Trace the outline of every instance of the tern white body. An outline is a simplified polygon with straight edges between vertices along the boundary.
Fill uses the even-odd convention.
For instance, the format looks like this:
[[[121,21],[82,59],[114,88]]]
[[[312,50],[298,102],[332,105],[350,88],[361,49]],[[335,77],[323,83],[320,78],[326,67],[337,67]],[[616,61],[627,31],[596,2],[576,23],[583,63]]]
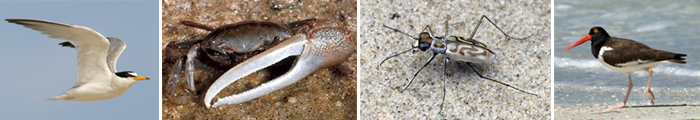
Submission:
[[[116,61],[126,46],[123,41],[116,38],[108,38],[93,30],[87,27],[82,26],[65,24],[51,21],[32,19],[5,19],[11,23],[15,23],[40,32],[47,35],[51,38],[58,39],[69,42],[61,45],[75,47],[77,51],[77,63],[78,79],[73,87],[61,94],[48,100],[86,101],[96,101],[114,98],[123,94],[139,80],[147,80],[148,78],[141,76],[129,71],[121,72],[116,72]]]

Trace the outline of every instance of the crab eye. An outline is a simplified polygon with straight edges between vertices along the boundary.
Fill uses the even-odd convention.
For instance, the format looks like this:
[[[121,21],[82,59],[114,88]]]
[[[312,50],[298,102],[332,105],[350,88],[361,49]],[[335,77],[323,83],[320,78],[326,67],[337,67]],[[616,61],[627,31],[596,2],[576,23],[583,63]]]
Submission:
[[[205,52],[210,55],[213,56],[223,56],[227,54],[223,53],[222,53],[216,50],[210,49],[206,49]]]

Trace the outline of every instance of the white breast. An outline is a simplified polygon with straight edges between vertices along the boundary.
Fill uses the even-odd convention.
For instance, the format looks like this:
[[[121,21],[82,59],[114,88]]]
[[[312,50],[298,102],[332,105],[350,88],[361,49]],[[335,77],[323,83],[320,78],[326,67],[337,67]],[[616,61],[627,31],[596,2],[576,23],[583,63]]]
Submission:
[[[614,71],[628,73],[635,71],[645,71],[645,68],[653,68],[660,65],[667,63],[669,62],[667,61],[658,61],[654,62],[647,60],[642,60],[640,59],[623,63],[616,64],[617,66],[621,66],[622,67],[617,67],[609,64],[605,62],[605,60],[603,56],[606,51],[611,51],[614,49],[612,48],[607,46],[603,46],[600,50],[598,55],[598,59],[597,60],[609,69]]]

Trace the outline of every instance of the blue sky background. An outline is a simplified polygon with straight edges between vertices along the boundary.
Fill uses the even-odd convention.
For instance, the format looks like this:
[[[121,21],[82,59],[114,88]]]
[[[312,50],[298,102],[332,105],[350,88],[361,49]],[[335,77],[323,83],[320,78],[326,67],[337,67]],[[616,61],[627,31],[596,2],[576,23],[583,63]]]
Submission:
[[[158,1],[100,1],[96,2],[88,1],[59,2],[51,1],[0,1],[0,44],[0,77],[0,119],[118,119],[122,120],[141,119],[159,119],[159,32],[159,6]],[[76,50],[69,48],[65,48],[58,45],[61,41],[49,38],[39,32],[14,24],[6,22],[6,18],[31,18],[48,20],[62,23],[85,26],[93,29],[108,37],[117,37],[126,42],[127,47],[119,59],[117,65],[117,71],[136,71],[139,75],[151,78],[151,80],[137,82],[132,88],[122,95],[113,99],[92,102],[70,101],[41,101],[60,94],[72,86],[77,81],[76,60]]]

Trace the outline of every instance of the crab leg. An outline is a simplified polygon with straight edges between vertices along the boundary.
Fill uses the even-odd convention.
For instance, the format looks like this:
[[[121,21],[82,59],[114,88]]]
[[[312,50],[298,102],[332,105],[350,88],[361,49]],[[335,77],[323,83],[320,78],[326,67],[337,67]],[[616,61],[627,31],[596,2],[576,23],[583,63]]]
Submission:
[[[186,72],[186,79],[189,85],[190,89],[190,90],[195,91],[194,78],[194,70],[195,68],[194,61],[198,53],[197,54],[198,45],[194,45],[188,50],[187,54],[187,58],[185,63],[186,65],[185,74]]]
[[[207,92],[204,100],[206,107],[217,107],[222,105],[242,103],[270,93],[296,82],[315,72],[316,70],[336,65],[341,63],[347,59],[351,54],[355,52],[355,41],[349,38],[346,28],[320,28],[313,31],[308,35],[300,34],[288,39],[272,48],[249,59],[241,63],[229,70],[214,82]],[[225,87],[243,77],[281,61],[290,56],[299,56],[291,69],[286,73],[270,81],[250,90],[222,98],[220,98],[212,106],[211,100]]]

